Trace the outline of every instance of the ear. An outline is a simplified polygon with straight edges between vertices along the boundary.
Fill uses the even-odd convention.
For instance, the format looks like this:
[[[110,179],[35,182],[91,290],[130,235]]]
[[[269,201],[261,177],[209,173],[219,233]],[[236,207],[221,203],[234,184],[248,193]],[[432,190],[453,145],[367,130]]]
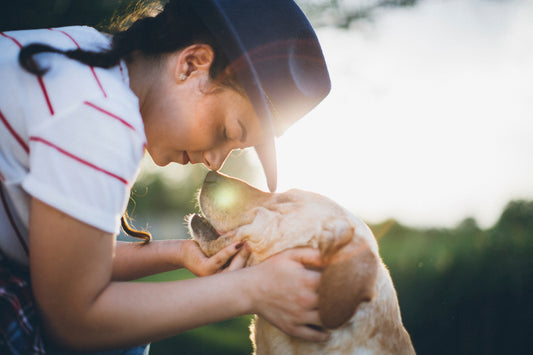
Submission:
[[[180,51],[179,55],[176,57],[174,74],[175,80],[179,83],[191,77],[199,74],[208,73],[211,65],[214,59],[214,51],[212,47],[206,44],[195,44],[187,47]]]
[[[319,313],[323,326],[329,329],[336,329],[352,318],[361,302],[370,301],[374,296],[378,262],[377,258],[365,241],[356,239],[354,228],[340,228],[341,235],[334,235],[332,242],[320,245],[326,262],[326,267],[322,273],[319,289]]]

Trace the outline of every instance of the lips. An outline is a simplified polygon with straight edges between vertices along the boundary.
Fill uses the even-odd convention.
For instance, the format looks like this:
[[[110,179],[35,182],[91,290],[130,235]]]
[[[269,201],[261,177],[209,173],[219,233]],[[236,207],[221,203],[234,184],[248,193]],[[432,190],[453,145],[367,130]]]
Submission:
[[[189,220],[189,227],[196,239],[209,241],[216,240],[220,235],[216,230],[210,223],[206,218],[198,214],[194,214]]]

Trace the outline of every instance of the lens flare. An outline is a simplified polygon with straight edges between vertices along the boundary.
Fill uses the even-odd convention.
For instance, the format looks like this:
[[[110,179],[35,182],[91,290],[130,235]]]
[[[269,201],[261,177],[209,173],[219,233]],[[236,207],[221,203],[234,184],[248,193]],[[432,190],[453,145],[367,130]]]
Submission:
[[[224,210],[230,209],[238,203],[239,203],[239,190],[231,187],[233,186],[223,185],[225,186],[220,186],[214,191],[213,200],[217,207],[218,208]]]

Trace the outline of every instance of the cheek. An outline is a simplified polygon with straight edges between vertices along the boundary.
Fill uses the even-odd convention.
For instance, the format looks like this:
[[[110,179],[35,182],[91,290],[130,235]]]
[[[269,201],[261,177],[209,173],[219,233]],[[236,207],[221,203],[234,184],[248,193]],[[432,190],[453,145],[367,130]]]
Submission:
[[[205,150],[214,146],[217,142],[216,128],[211,120],[200,114],[200,115],[191,116],[187,117],[183,132],[187,135],[186,140],[188,143],[191,150]]]
[[[219,121],[216,111],[210,110],[202,105],[197,105],[184,113],[179,129],[184,142],[186,142],[189,150],[198,151],[211,149],[221,143],[222,127]]]
[[[169,99],[162,99],[157,102],[157,105],[149,108],[142,113],[147,123],[145,126],[147,134],[152,136],[148,139],[152,138],[150,143],[153,145],[163,145],[167,146],[171,142],[177,143],[182,141],[180,138],[182,130],[186,128],[182,119],[183,115],[179,105]]]

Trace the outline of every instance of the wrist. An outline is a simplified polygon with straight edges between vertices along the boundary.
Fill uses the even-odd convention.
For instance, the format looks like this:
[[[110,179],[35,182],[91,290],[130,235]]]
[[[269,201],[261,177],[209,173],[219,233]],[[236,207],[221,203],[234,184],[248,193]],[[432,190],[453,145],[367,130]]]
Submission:
[[[176,240],[177,244],[177,249],[174,255],[175,259],[175,266],[178,268],[185,268],[190,269],[191,265],[190,264],[190,257],[194,254],[194,250],[198,248],[195,241],[191,239],[182,239]]]
[[[246,314],[255,314],[259,313],[257,305],[260,304],[258,301],[260,297],[259,293],[263,290],[261,284],[256,281],[262,278],[257,274],[258,269],[255,267],[249,267],[234,272],[237,273],[243,273],[239,277],[241,283],[243,288],[242,291],[242,297],[243,305]]]
[[[184,246],[183,244],[184,240],[176,239],[171,240],[164,240],[153,242],[151,243],[157,247],[157,251],[158,259],[162,264],[166,264],[168,269],[178,269],[183,267],[183,261],[184,255],[186,255],[183,251]]]

